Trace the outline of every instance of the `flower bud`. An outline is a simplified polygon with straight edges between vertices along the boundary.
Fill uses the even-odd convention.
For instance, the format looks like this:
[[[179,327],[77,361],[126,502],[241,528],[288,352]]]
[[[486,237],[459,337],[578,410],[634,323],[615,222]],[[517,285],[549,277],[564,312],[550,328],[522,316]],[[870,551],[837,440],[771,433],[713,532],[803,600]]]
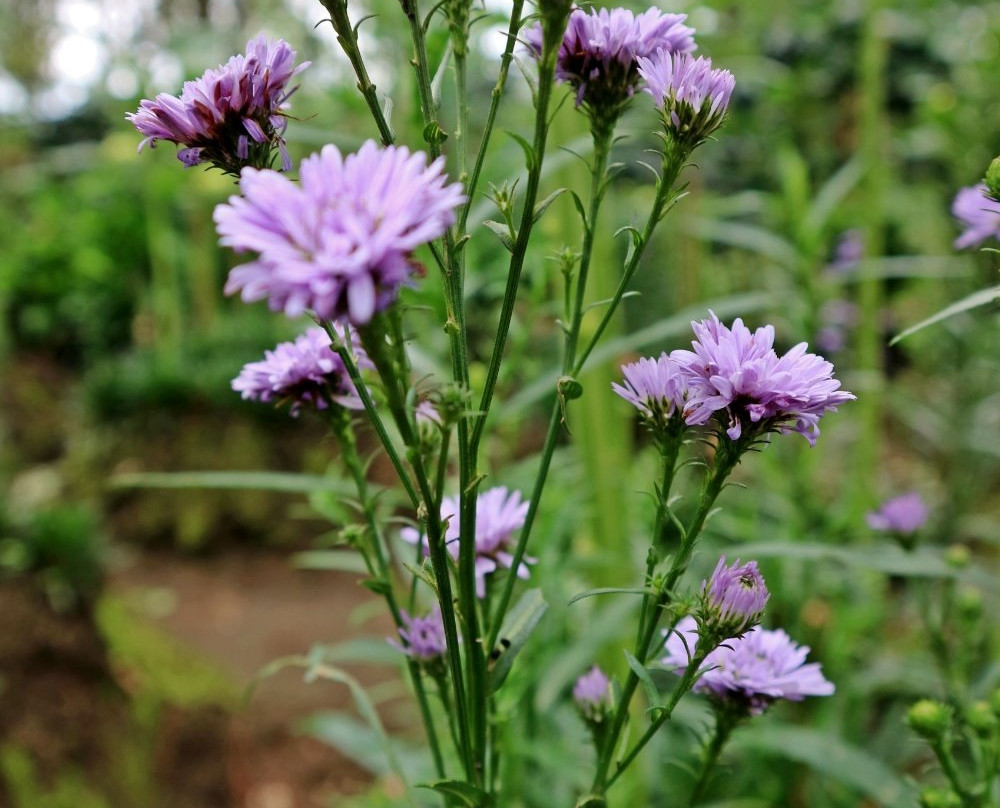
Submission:
[[[929,740],[941,738],[950,727],[952,716],[950,708],[943,703],[928,699],[924,699],[915,703],[908,712],[906,719],[909,726],[920,736]]]
[[[769,593],[755,561],[741,565],[739,560],[729,567],[725,566],[725,557],[721,557],[710,579],[702,582],[701,603],[696,616],[702,636],[720,641],[740,636],[760,622]]]
[[[956,569],[963,569],[967,567],[971,561],[971,552],[967,546],[963,544],[954,544],[949,546],[946,552],[945,559],[950,566]]]
[[[967,708],[965,716],[966,722],[976,734],[985,737],[989,737],[995,732],[998,726],[998,718],[993,712],[991,704],[985,701],[976,701]]]
[[[960,798],[955,792],[950,789],[945,789],[929,787],[921,792],[919,802],[921,808],[961,808],[962,802]]]
[[[573,699],[585,720],[592,723],[600,723],[609,715],[613,707],[610,681],[601,668],[595,665],[589,672],[579,677],[576,682],[573,689]]]
[[[995,201],[1000,202],[1000,157],[996,157],[992,161],[986,172],[985,183],[988,193]]]

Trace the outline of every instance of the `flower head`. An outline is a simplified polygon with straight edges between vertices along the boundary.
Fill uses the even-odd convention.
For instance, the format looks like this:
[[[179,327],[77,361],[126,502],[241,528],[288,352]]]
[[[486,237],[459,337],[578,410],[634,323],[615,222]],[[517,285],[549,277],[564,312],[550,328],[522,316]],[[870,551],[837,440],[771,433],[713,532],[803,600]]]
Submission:
[[[799,701],[805,697],[832,695],[835,686],[823,677],[819,663],[805,663],[809,648],[795,644],[784,631],[755,627],[740,638],[729,639],[709,653],[700,667],[702,672],[694,687],[695,692],[705,692],[717,701],[744,709],[751,715],[759,715],[776,699]],[[667,636],[665,647],[667,654],[662,661],[664,665],[678,673],[684,673],[695,653],[699,639],[695,619],[689,616],[682,619]]]
[[[446,653],[447,647],[442,615],[438,606],[424,617],[412,617],[405,611],[399,612],[404,625],[397,630],[403,645],[394,644],[401,648],[408,656],[422,662],[427,662],[441,658]]]
[[[351,409],[362,409],[361,401],[340,357],[331,347],[331,338],[323,328],[313,327],[292,342],[281,343],[272,350],[266,351],[264,360],[248,363],[232,383],[232,388],[241,394],[243,399],[270,402],[289,403],[291,415],[297,415],[303,405],[323,411],[332,402]],[[349,340],[357,363],[361,367],[371,368],[371,363],[352,331],[334,326],[342,339]]]
[[[665,352],[657,359],[644,357],[634,363],[626,364],[621,367],[624,378],[624,385],[612,383],[613,391],[634,406],[645,420],[656,426],[661,425],[683,410],[686,394],[686,379],[678,366]]]
[[[722,640],[738,636],[759,623],[770,594],[756,564],[752,561],[741,565],[739,560],[729,566],[725,565],[726,558],[721,557],[710,579],[702,582],[701,603],[698,620],[702,635],[710,634]]]
[[[906,535],[914,533],[925,524],[929,516],[928,507],[917,492],[911,492],[886,500],[878,510],[866,514],[867,525],[872,529]]]
[[[585,718],[590,721],[600,721],[609,713],[613,706],[610,682],[600,667],[595,665],[587,673],[580,676],[574,685],[572,693],[574,701]]]
[[[447,184],[442,158],[427,166],[425,153],[411,153],[404,147],[380,148],[370,140],[355,154],[345,157],[331,144],[302,162],[298,184],[271,170],[244,169],[239,183],[243,196],[234,196],[214,210],[221,243],[239,252],[256,251],[259,258],[231,270],[225,292],[240,291],[245,302],[267,298],[271,308],[295,317],[310,308],[324,319],[345,319],[362,326],[395,299],[399,289],[417,270],[411,255],[416,248],[442,235],[455,220],[454,208],[465,199],[460,184]]]
[[[957,250],[976,246],[991,238],[1000,240],[1000,203],[990,197],[985,183],[980,183],[974,186],[960,189],[953,201],[951,210],[953,215],[964,228],[964,232],[955,240],[954,245]]]
[[[693,57],[688,53],[661,49],[649,57],[640,56],[637,60],[639,74],[647,82],[646,90],[653,98],[668,134],[689,149],[699,145],[721,125],[727,112],[735,81],[731,72],[712,68],[711,60],[705,57]]]
[[[206,71],[200,78],[185,83],[180,98],[165,93],[141,101],[139,111],[125,116],[145,137],[139,147],[140,151],[147,145],[154,146],[159,139],[185,146],[178,153],[178,159],[189,166],[209,162],[230,173],[237,174],[246,164],[261,167],[270,165],[273,148],[278,147],[284,169],[288,170],[291,165],[282,135],[286,127],[284,104],[296,88],[286,89],[288,82],[310,64],[293,65],[297,54],[283,39],[273,43],[261,35],[247,43],[246,53],[231,57],[226,64]]]
[[[476,555],[475,568],[477,596],[485,597],[486,578],[502,566],[510,569],[513,564],[513,557],[510,552],[514,543],[514,533],[523,526],[529,505],[523,501],[518,491],[508,492],[507,487],[496,487],[479,494],[477,500],[475,546]],[[442,521],[447,523],[444,537],[449,554],[457,560],[459,554],[459,541],[460,537],[459,512],[460,505],[458,497],[446,497],[442,502],[440,515]],[[429,552],[426,536],[414,528],[403,528],[400,535],[404,541],[421,546],[425,554]],[[529,578],[527,564],[536,562],[534,558],[524,556],[516,572],[519,578]]]
[[[640,81],[637,58],[651,55],[660,49],[674,53],[686,53],[694,50],[693,29],[683,24],[686,14],[665,14],[654,7],[638,15],[624,8],[585,11],[576,7],[571,13],[567,29],[557,57],[556,78],[575,87],[578,106],[583,105],[591,112],[617,117]],[[538,58],[541,54],[541,29],[539,25],[527,33],[529,50]]]
[[[819,433],[818,421],[827,411],[836,411],[838,405],[856,397],[852,393],[840,390],[840,382],[833,378],[833,365],[821,357],[807,352],[807,343],[800,343],[780,358],[773,349],[774,329],[769,325],[752,332],[738,318],[730,329],[723,325],[713,312],[710,319],[691,324],[697,338],[692,344],[694,351],[678,350],[671,353],[671,358],[680,365],[687,380],[688,398],[684,413],[688,425],[705,424],[714,416],[721,422],[731,440],[738,440],[746,429],[754,430],[753,434],[770,430],[799,432],[814,446]]]

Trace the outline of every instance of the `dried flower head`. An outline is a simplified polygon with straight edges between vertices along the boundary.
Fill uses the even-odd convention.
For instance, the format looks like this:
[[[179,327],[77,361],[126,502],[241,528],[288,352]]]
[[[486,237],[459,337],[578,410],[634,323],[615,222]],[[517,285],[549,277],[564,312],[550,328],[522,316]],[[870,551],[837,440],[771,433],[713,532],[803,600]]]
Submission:
[[[681,368],[687,379],[688,397],[684,412],[688,425],[704,424],[715,417],[731,440],[737,440],[749,429],[752,436],[768,431],[799,432],[814,446],[819,433],[818,421],[827,411],[835,411],[840,404],[855,398],[853,394],[840,390],[840,382],[833,378],[833,365],[821,357],[807,352],[807,344],[802,342],[780,357],[773,351],[774,327],[769,325],[752,332],[738,318],[730,329],[724,326],[712,311],[710,319],[691,324],[697,338],[692,344],[694,351],[676,350],[670,356]]]
[[[613,708],[611,687],[609,680],[600,667],[595,665],[587,673],[580,676],[575,682],[572,693],[574,701],[584,718],[589,721],[598,722],[604,719]]]
[[[331,347],[331,338],[323,328],[312,327],[294,341],[281,343],[272,350],[266,351],[264,360],[246,364],[232,384],[232,388],[241,394],[243,399],[268,402],[289,403],[292,416],[297,416],[303,405],[320,410],[326,409],[331,403],[352,409],[362,409],[361,401],[340,357]],[[350,342],[352,352],[359,367],[370,369],[372,365],[352,330],[334,326],[341,339]]]
[[[639,74],[646,82],[646,91],[652,96],[661,116],[667,134],[687,151],[692,150],[712,134],[724,122],[735,82],[733,74],[726,70],[712,68],[711,60],[705,57],[693,57],[689,54],[661,49],[650,57],[639,57],[637,61]]]
[[[745,711],[748,715],[758,715],[777,699],[800,701],[805,697],[831,695],[835,688],[823,675],[819,663],[805,663],[810,648],[795,644],[784,631],[755,627],[741,637],[727,640],[709,653],[700,667],[702,672],[694,687],[695,692],[704,692],[725,706]],[[699,637],[695,619],[689,616],[682,619],[667,636],[665,646],[667,654],[661,662],[677,673],[684,673],[696,652]]]
[[[964,229],[962,234],[954,241],[955,249],[963,249],[977,246],[990,238],[1000,240],[1000,203],[989,196],[988,189],[983,182],[973,186],[960,189],[953,201],[951,210],[953,215]]]
[[[460,184],[447,184],[442,157],[428,166],[424,152],[411,153],[404,147],[380,148],[370,140],[355,154],[345,157],[331,144],[302,162],[298,184],[271,170],[243,169],[240,182],[241,196],[234,196],[214,210],[221,243],[239,252],[256,251],[260,257],[231,270],[225,292],[240,291],[245,302],[268,298],[270,307],[295,317],[310,308],[323,319],[345,319],[358,326],[367,324],[375,313],[396,299],[400,286],[409,280],[418,267],[410,254],[420,246],[442,235],[455,220],[454,210],[465,198]]]
[[[247,43],[246,53],[231,57],[226,64],[207,71],[198,79],[186,82],[179,98],[165,93],[141,101],[139,111],[125,116],[145,137],[139,147],[154,146],[159,139],[185,146],[176,155],[187,167],[208,162],[235,176],[245,166],[267,167],[271,164],[275,147],[280,152],[283,168],[288,171],[292,165],[282,136],[286,127],[285,103],[296,88],[287,89],[287,83],[310,63],[294,65],[296,53],[283,39],[273,43],[261,35]]]

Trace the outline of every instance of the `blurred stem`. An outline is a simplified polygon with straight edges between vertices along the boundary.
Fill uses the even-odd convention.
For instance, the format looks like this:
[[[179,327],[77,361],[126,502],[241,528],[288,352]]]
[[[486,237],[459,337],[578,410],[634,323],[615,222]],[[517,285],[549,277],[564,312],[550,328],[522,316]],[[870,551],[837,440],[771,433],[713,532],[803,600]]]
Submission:
[[[889,138],[885,122],[887,45],[882,33],[886,0],[873,0],[866,4],[860,58],[861,107],[860,124],[860,154],[863,167],[863,206],[864,250],[868,258],[878,258],[884,251],[884,217],[887,175],[886,148]],[[876,271],[877,262],[871,260],[860,263],[861,281],[859,287],[860,318],[857,348],[857,366],[863,377],[863,394],[858,396],[860,426],[853,465],[860,472],[855,476],[854,511],[859,514],[870,502],[872,487],[871,473],[878,467],[881,442],[880,422],[883,384],[883,339],[881,323],[883,304],[883,284]]]
[[[965,785],[957,764],[945,737],[941,736],[934,738],[929,738],[928,742],[938,759],[944,773],[962,802],[963,808],[979,808],[983,803],[983,795],[975,793]]]
[[[714,732],[709,742],[703,750],[703,756],[701,772],[688,802],[689,808],[693,808],[701,802],[706,790],[720,754],[735,726],[735,722],[717,711]]]

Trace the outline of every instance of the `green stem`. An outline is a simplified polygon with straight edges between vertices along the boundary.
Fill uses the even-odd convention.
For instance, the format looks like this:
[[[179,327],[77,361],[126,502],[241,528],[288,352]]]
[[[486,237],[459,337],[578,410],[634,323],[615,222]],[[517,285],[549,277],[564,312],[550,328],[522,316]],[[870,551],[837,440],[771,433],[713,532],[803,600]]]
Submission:
[[[981,805],[982,801],[978,795],[965,786],[957,764],[943,737],[939,737],[928,741],[939,761],[943,771],[957,794],[966,808],[976,808]]]
[[[720,754],[735,725],[733,721],[717,714],[715,730],[709,743],[704,750],[702,768],[699,778],[695,785],[688,803],[690,808],[700,803],[703,797]]]

